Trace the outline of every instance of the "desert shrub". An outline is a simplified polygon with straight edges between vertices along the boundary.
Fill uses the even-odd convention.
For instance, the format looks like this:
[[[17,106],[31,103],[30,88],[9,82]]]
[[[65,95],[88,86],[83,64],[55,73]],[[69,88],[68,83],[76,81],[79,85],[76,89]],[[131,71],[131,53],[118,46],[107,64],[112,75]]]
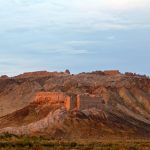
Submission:
[[[19,138],[17,137],[19,136],[8,133],[3,133],[5,134],[0,134],[0,139],[4,139],[13,138],[11,137]]]
[[[55,143],[47,142],[49,143],[43,143],[42,145],[46,147],[53,147],[59,144]]]
[[[73,142],[69,143],[69,146],[72,147],[76,147],[77,145],[77,143],[76,142]]]

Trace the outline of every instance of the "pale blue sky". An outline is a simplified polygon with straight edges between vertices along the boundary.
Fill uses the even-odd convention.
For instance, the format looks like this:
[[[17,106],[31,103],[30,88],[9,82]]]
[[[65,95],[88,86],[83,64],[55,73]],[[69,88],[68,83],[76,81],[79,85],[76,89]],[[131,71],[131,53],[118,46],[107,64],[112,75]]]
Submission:
[[[96,70],[118,69],[122,72],[130,71],[142,74],[150,74],[149,67],[150,63],[150,0],[0,0],[0,74],[16,75],[17,74],[28,71],[44,70],[53,71],[62,71],[69,68],[73,73]]]

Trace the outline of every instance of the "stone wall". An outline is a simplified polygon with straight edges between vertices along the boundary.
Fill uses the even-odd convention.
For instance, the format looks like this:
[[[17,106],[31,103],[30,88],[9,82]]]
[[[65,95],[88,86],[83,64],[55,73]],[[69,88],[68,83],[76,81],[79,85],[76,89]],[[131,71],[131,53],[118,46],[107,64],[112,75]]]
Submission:
[[[86,95],[78,95],[77,98],[77,109],[80,110],[88,109],[93,108],[102,109],[102,101],[101,97],[92,96]]]

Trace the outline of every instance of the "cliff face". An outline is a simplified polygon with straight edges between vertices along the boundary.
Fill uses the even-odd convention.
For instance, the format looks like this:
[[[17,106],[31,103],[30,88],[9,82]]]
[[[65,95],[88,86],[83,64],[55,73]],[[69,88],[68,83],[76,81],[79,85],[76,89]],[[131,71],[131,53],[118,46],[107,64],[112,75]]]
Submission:
[[[129,73],[125,74],[122,74],[117,71],[108,71],[104,72],[98,71],[97,72],[87,73],[83,73],[76,75],[72,75],[65,73],[41,73],[40,75],[36,73],[27,73],[23,75],[11,78],[0,79],[0,133],[9,132],[15,134],[47,135],[55,137],[76,138],[107,137],[108,135],[113,138],[116,137],[150,137],[150,79],[147,77]],[[92,95],[101,99],[100,103],[96,99],[97,107],[93,104],[91,98],[90,107],[82,107],[86,109],[79,110],[75,108],[70,110],[66,109],[65,104],[62,99],[65,99],[64,96],[77,95]],[[56,93],[53,95],[49,95],[48,99],[46,93],[50,92]],[[42,94],[36,98],[38,92]],[[66,106],[70,105],[70,98]],[[62,101],[58,102],[59,96]],[[82,100],[81,104],[85,104],[86,99],[84,103]],[[74,100],[74,105],[76,105],[76,101]]]

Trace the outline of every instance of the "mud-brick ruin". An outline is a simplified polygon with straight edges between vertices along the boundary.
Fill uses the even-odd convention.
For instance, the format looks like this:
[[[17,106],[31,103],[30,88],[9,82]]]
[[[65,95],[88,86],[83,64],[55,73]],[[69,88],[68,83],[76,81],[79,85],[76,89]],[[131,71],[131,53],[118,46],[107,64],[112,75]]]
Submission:
[[[46,102],[48,102],[53,104],[60,103],[58,104],[63,104],[66,108],[68,111],[74,109],[82,110],[87,109],[93,108],[102,109],[102,98],[97,96],[91,95],[85,95],[87,94],[80,95],[70,94],[66,94],[62,92],[39,92],[36,94],[35,101],[39,103]]]
[[[53,103],[55,104],[56,103],[64,103],[65,100],[69,98],[67,95],[62,92],[39,92],[36,94],[35,101],[35,102],[40,103],[48,103],[46,102],[54,104]]]
[[[102,109],[102,102],[101,97],[94,96],[84,95],[77,95],[77,106],[76,104],[77,108],[78,109],[80,110],[92,108]]]

